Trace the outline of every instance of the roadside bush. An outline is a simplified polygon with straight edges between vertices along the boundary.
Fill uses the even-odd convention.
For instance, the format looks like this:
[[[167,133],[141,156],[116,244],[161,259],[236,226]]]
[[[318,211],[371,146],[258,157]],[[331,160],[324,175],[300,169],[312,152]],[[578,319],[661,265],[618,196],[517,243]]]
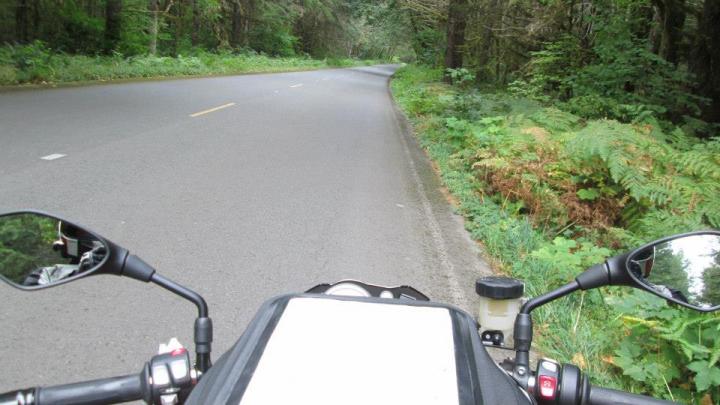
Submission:
[[[605,361],[621,369],[629,384],[643,391],[659,393],[664,392],[666,398],[685,403],[693,402],[706,404],[715,403],[720,399],[720,368],[718,364],[720,357],[720,315],[705,315],[670,307],[660,298],[639,292],[635,292],[612,301],[614,306],[622,315],[615,324],[626,337]]]
[[[456,69],[448,68],[445,74],[449,76],[452,83],[461,87],[462,88],[466,88],[475,80],[475,76],[468,69],[464,68],[460,68]]]
[[[225,74],[252,72],[275,72],[302,69],[313,69],[327,67],[345,67],[369,64],[375,61],[363,61],[351,59],[341,59],[317,60],[304,57],[271,57],[251,51],[212,53],[201,50],[195,50],[188,55],[179,55],[175,57],[149,55],[125,57],[118,53],[111,56],[95,56],[73,55],[54,52],[41,42],[37,41],[29,45],[0,47],[0,85],[8,85],[28,83],[54,83],[146,77],[162,77]]]
[[[7,46],[0,54],[0,61],[4,65],[12,65],[16,73],[16,82],[41,81],[52,75],[53,71],[51,64],[53,62],[51,52],[42,41],[36,41],[31,44],[24,46]]]
[[[533,98],[544,103],[556,103],[562,108],[583,118],[596,119],[609,118],[628,123],[650,116],[681,123],[685,116],[697,116],[700,112],[700,105],[708,101],[691,93],[692,79],[686,70],[676,67],[651,51],[646,39],[636,37],[631,31],[631,26],[620,16],[610,18],[609,23],[597,25],[594,45],[589,49],[583,49],[578,38],[566,34],[553,42],[546,43],[542,50],[534,52],[520,79],[510,84],[509,90],[517,96]]]

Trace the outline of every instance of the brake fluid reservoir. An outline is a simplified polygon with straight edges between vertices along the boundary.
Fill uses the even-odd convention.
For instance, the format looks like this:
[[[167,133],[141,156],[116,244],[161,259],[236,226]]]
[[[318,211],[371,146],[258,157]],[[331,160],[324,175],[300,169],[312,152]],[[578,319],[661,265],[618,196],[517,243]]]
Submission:
[[[480,298],[478,318],[483,343],[498,346],[505,346],[512,347],[513,343],[512,338],[515,318],[520,309],[523,300],[524,284],[519,280],[507,277],[491,276],[476,280],[476,291]]]

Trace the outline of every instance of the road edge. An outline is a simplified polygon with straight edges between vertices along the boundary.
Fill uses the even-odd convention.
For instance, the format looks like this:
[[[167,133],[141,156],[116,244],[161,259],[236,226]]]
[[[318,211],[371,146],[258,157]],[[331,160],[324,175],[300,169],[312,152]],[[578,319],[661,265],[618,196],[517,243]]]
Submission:
[[[465,218],[457,212],[457,208],[448,197],[449,192],[445,186],[435,164],[426,151],[418,142],[417,135],[412,124],[395,100],[390,84],[394,74],[387,78],[386,90],[391,102],[393,119],[398,130],[413,178],[418,186],[417,190],[424,213],[428,221],[428,227],[443,267],[444,274],[451,288],[457,291],[452,293],[453,299],[461,301],[454,304],[469,312],[473,313],[478,302],[474,291],[474,279],[483,276],[495,275],[496,273],[480,246],[471,237],[465,226]],[[466,257],[462,258],[450,254],[447,242],[447,234],[452,236],[453,242],[460,242],[460,248]],[[437,205],[433,206],[432,202],[438,203],[440,200],[446,209],[437,210]],[[455,261],[460,261],[469,266],[457,266]]]

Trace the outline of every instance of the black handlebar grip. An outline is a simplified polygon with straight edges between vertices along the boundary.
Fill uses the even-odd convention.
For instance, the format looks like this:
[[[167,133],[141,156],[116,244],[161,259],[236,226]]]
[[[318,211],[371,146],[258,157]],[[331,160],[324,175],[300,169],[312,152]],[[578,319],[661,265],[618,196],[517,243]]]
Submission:
[[[36,405],[43,405],[54,404],[61,405],[67,404],[90,405],[112,404],[144,399],[145,383],[143,379],[143,373],[138,374],[108,378],[51,387],[38,388],[37,392]]]
[[[674,405],[677,403],[668,401],[656,399],[651,397],[610,389],[595,386],[591,386],[588,401],[588,405],[614,405],[618,404],[623,405]]]

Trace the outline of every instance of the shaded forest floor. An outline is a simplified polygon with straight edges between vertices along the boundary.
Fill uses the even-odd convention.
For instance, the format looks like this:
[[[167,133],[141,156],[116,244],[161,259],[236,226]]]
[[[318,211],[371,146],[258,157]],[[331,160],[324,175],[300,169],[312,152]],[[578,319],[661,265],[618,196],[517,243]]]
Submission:
[[[720,192],[720,138],[701,140],[653,122],[624,123],[607,119],[592,119],[568,113],[549,103],[542,103],[496,90],[485,91],[466,85],[448,85],[441,82],[442,70],[410,66],[398,70],[392,82],[393,95],[414,126],[420,142],[436,165],[472,237],[480,242],[497,271],[526,281],[526,296],[535,296],[570,282],[579,273],[604,259],[669,234],[720,226],[716,197]],[[718,403],[720,396],[714,370],[720,357],[720,316],[700,314],[667,306],[663,300],[639,291],[614,287],[578,293],[534,311],[536,348],[546,356],[578,365],[590,374],[593,383],[687,403]]]
[[[37,85],[53,85],[71,83],[103,82],[117,80],[223,75],[253,73],[266,73],[353,66],[374,64],[378,61],[347,59],[315,59],[299,57],[274,57],[253,53],[219,53],[199,52],[193,55],[172,57],[147,56],[123,57],[119,55],[111,56],[95,56],[73,55],[52,52],[39,43],[33,45],[0,47],[0,86]]]

